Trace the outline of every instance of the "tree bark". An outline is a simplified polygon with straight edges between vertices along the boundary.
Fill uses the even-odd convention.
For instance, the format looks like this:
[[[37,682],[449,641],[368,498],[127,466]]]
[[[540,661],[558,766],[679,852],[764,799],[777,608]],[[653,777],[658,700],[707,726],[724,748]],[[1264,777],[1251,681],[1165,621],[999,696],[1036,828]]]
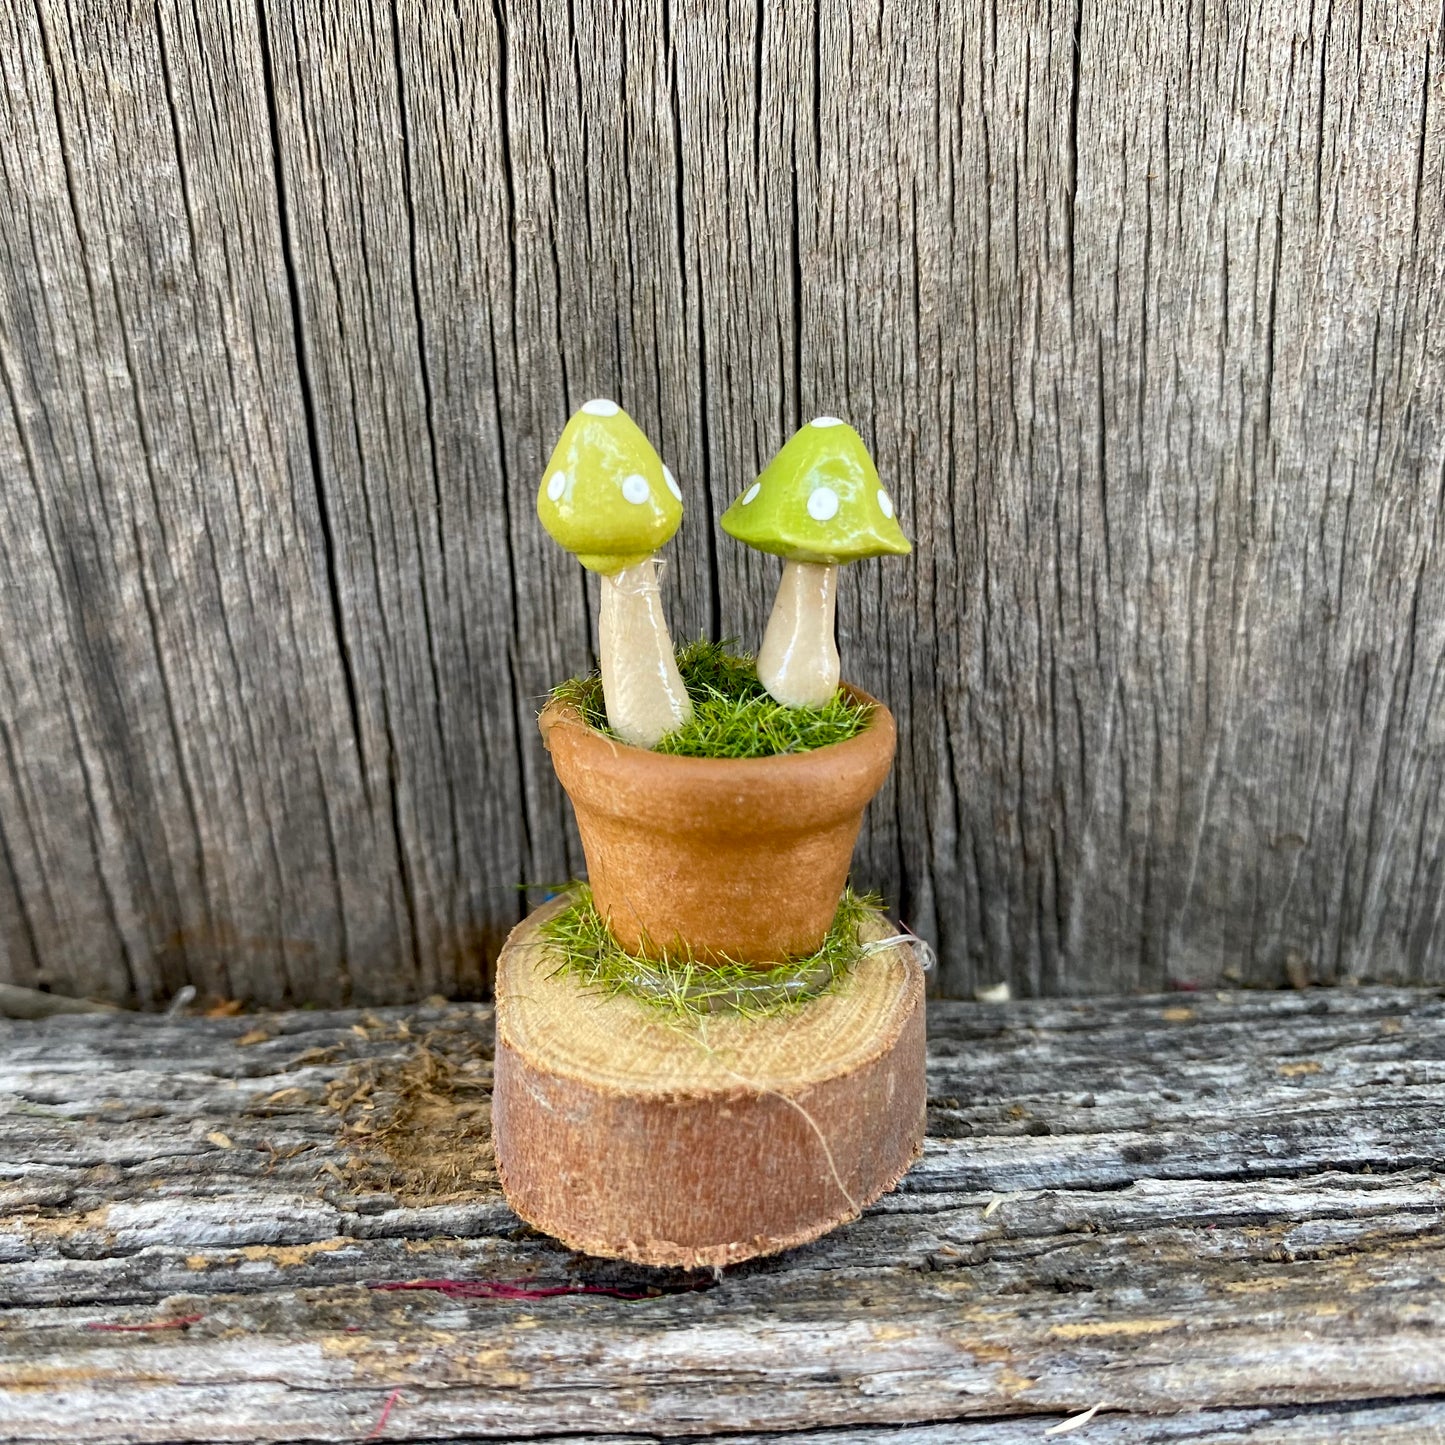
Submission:
[[[493,1137],[498,1169],[509,1203],[527,1222],[584,1253],[654,1265],[716,1268],[794,1248],[850,1221],[899,1181],[921,1152],[925,1109],[924,978],[910,944],[871,951],[825,994],[770,1016],[664,1019],[629,997],[608,997],[579,983],[536,930],[558,902],[524,920],[505,946],[498,967]],[[859,932],[865,943],[886,941],[894,931],[876,915]]]

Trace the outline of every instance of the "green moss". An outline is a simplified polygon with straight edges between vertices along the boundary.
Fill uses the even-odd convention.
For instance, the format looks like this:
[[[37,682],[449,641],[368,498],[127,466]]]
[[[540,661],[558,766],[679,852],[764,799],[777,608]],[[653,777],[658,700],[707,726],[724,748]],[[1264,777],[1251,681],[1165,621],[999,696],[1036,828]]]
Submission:
[[[779,1012],[821,994],[849,973],[861,955],[860,926],[882,906],[878,897],[845,891],[831,926],[817,952],[765,969],[734,962],[702,962],[685,953],[651,959],[629,954],[617,942],[595,907],[587,884],[576,883],[573,901],[566,909],[540,926],[540,931],[559,958],[558,970],[609,996],[629,996],[682,1022],[722,1011],[756,1018]]]
[[[849,699],[841,690],[823,707],[790,708],[774,700],[760,684],[752,657],[728,651],[728,644],[697,640],[677,650],[678,667],[694,707],[693,720],[659,740],[654,752],[681,756],[723,758],[752,758],[810,751],[852,738],[866,727],[872,708]],[[562,683],[551,695],[576,707],[589,727],[613,737],[608,725],[600,676],[595,673]]]

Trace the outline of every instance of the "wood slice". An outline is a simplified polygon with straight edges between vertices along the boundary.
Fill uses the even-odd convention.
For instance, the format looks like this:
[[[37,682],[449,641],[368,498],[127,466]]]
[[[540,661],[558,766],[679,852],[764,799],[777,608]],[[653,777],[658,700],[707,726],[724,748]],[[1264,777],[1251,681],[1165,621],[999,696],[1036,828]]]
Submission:
[[[499,961],[493,1125],[498,1168],[508,1200],[522,1218],[579,1251],[657,1266],[720,1266],[804,1244],[847,1220],[897,1183],[922,1149],[925,1097],[924,977],[910,947],[902,945],[868,954],[836,988],[800,1007],[761,1020],[716,1013],[697,1023],[675,1022],[631,999],[589,991],[558,969],[558,959],[538,933],[538,924],[568,905],[562,898],[537,911],[512,932]],[[895,931],[880,914],[863,927],[866,940],[882,940]]]

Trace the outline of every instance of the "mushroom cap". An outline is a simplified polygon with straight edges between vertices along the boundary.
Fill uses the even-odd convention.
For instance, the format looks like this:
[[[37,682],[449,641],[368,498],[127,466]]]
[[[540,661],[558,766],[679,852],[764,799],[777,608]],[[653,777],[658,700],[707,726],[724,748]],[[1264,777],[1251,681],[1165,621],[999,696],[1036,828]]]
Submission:
[[[884,554],[908,554],[912,549],[895,518],[892,499],[883,487],[865,445],[855,431],[837,418],[819,417],[795,433],[756,480],[721,517],[721,527],[733,537],[757,549],[782,556],[789,561],[833,565]]]
[[[609,575],[639,562],[664,545],[675,533],[682,519],[681,492],[674,478],[636,423],[614,402],[599,398],[585,404],[567,423],[544,472],[537,499],[538,517],[549,534],[590,570]]]

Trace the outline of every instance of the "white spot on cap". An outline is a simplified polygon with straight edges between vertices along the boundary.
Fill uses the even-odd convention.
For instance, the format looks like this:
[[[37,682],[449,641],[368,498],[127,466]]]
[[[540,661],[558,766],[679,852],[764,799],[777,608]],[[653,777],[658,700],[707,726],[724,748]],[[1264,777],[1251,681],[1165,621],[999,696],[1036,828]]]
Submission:
[[[587,402],[582,406],[582,411],[590,415],[605,417],[616,415],[620,409],[616,402],[605,398],[597,398]]]
[[[745,506],[749,504],[756,499],[761,489],[761,483],[756,481],[746,490],[741,499],[741,504]]]
[[[651,490],[647,481],[642,475],[635,473],[625,478],[621,488],[623,497],[629,502],[635,504],[643,504],[651,499]]]
[[[886,517],[893,518],[894,514],[894,507],[890,497],[884,489],[880,488],[877,492],[877,501],[880,508]]]
[[[546,492],[549,499],[556,501],[562,496],[567,484],[567,476],[565,472],[559,470],[553,474],[547,485]]]
[[[811,426],[818,428],[828,428],[845,424],[840,418],[829,416],[821,416],[816,418],[811,422]]]
[[[829,521],[838,513],[840,504],[838,495],[833,489],[821,485],[812,491],[807,502],[807,511],[814,520],[821,522]]]
[[[664,463],[663,470],[664,480],[669,490],[677,500],[682,501],[682,493],[674,475],[668,467]]]

